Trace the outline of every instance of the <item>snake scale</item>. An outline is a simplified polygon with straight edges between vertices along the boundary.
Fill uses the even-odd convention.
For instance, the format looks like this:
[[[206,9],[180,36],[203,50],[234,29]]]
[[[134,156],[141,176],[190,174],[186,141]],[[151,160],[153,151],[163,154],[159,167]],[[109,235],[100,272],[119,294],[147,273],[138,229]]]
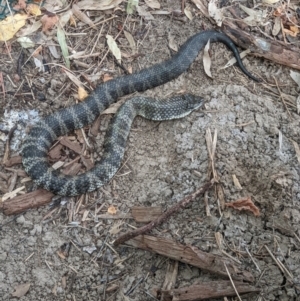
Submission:
[[[93,122],[99,114],[120,97],[138,91],[140,92],[161,85],[174,79],[187,70],[197,56],[200,50],[205,46],[208,41],[224,43],[233,53],[241,70],[249,77],[256,81],[259,81],[246,70],[242,62],[237,49],[232,40],[221,32],[210,30],[198,33],[187,40],[173,57],[167,60],[133,74],[123,76],[106,82],[98,86],[85,101],[61,110],[47,116],[32,127],[25,139],[22,150],[23,164],[26,172],[38,185],[59,195],[72,196],[93,191],[105,184],[114,176],[121,163],[130,126],[135,114],[140,114],[148,118],[160,117],[160,120],[178,118],[188,114],[203,103],[201,98],[188,95],[177,97],[167,101],[168,105],[157,111],[158,102],[141,97],[134,98],[128,107],[124,106],[115,118],[108,130],[104,144],[104,154],[95,167],[85,173],[74,176],[63,175],[49,166],[47,158],[47,154],[52,144],[58,137],[66,134],[76,129],[81,128]],[[198,101],[198,105],[194,103]]]

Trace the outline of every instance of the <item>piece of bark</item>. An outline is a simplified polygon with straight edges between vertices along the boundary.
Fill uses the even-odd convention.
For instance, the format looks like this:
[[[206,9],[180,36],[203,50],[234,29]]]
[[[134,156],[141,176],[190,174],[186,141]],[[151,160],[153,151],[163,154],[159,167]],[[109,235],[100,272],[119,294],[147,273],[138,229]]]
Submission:
[[[98,135],[101,123],[102,116],[98,116],[97,118],[92,125],[90,129],[91,136],[92,134],[95,138]]]
[[[74,162],[74,163],[69,165],[62,170],[62,172],[64,175],[68,175],[73,176],[77,175],[80,170],[82,166],[80,163],[78,163]]]
[[[81,155],[80,158],[81,156],[81,160],[83,164],[86,168],[86,172],[87,171],[93,168],[95,164],[94,163],[90,158],[86,158],[85,156]]]
[[[15,169],[7,167],[4,169],[14,173],[18,173],[16,174],[20,177],[28,177],[28,176],[24,170],[22,169]]]
[[[7,182],[0,180],[0,191],[4,194],[8,192],[8,186]]]
[[[150,222],[155,219],[159,217],[162,213],[162,207],[160,206],[148,207],[144,207],[136,206],[131,208],[131,213],[136,222],[146,223]]]
[[[48,154],[51,159],[53,160],[57,160],[61,158],[61,150],[63,147],[63,145],[61,144],[56,144],[49,152]]]
[[[47,204],[50,203],[54,194],[48,191],[43,189],[40,189],[33,192],[15,197],[0,204],[0,209],[2,209],[4,214],[7,215],[12,215],[21,213],[29,209],[36,208]]]
[[[164,299],[159,299],[159,295],[157,298],[160,300],[171,301],[171,300],[182,301],[194,301],[205,300],[214,298],[231,297],[236,296],[236,293],[230,281],[211,281],[203,283],[177,289],[165,290],[157,290],[160,295],[164,295]],[[255,287],[243,282],[238,281],[234,283],[236,289],[239,294],[252,293],[257,293],[261,290]]]
[[[22,162],[22,157],[18,155],[13,157],[12,157],[8,159],[4,162],[3,163],[4,166],[9,167],[19,164],[23,163]]]
[[[68,137],[64,136],[59,139],[60,144],[61,144],[67,147],[75,152],[75,153],[80,154],[81,154],[82,150],[82,147],[80,145],[77,141],[71,141]]]
[[[246,49],[250,49],[252,55],[262,57],[280,64],[284,65],[300,70],[300,53],[298,48],[289,45],[285,45],[282,41],[268,40],[254,36],[246,32],[241,29],[228,19],[223,20],[222,30],[226,34],[239,46]],[[205,17],[208,17],[212,23],[215,23],[213,19],[209,17],[207,5],[204,1],[199,1],[199,4],[197,1],[197,6]]]
[[[159,300],[169,300],[164,298],[166,297],[167,299],[170,294],[170,290],[174,288],[175,286],[178,273],[178,261],[169,261],[167,268],[164,282],[162,288],[160,292],[160,296]]]
[[[242,280],[250,282],[254,282],[254,277],[250,272],[241,270],[232,259],[218,255],[204,252],[195,247],[188,245],[184,245],[166,238],[149,236],[147,235],[141,235],[126,242],[126,244],[145,250],[153,252],[167,257],[176,260],[195,266],[199,268],[224,277],[228,277],[228,275],[224,265],[226,265],[233,280]]]

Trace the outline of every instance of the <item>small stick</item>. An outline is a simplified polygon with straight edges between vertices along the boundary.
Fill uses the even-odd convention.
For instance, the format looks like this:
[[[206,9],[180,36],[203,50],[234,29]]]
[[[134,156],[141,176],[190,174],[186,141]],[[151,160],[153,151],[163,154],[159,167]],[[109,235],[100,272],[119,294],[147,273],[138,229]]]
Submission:
[[[151,230],[155,227],[163,223],[164,222],[172,215],[179,212],[180,209],[183,209],[193,201],[196,200],[194,199],[208,190],[213,186],[214,182],[214,180],[210,181],[205,184],[199,189],[176,204],[170,208],[164,213],[159,217],[148,224],[142,227],[130,232],[128,232],[116,239],[113,244],[116,246],[125,242],[128,240],[145,233],[150,231]]]
[[[274,78],[279,94],[281,99],[285,107],[290,118],[291,120],[292,118],[291,114],[288,108],[284,98],[282,94],[277,81],[275,77],[275,76],[272,77]]]

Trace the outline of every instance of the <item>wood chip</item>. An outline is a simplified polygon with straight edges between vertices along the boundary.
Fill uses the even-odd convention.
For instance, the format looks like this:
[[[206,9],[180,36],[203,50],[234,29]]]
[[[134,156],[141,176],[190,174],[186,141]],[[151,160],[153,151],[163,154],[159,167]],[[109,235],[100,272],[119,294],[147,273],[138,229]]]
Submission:
[[[56,144],[49,152],[48,154],[50,158],[50,159],[55,160],[56,160],[60,159],[61,155],[61,149],[64,147],[60,144]]]
[[[143,207],[135,206],[137,207],[132,207],[131,212],[132,215],[136,222],[146,223],[150,222],[155,219],[159,217],[162,213],[162,208],[161,206],[147,207]]]
[[[15,165],[23,163],[22,162],[22,157],[18,155],[19,156],[15,156],[8,159],[4,162],[3,163],[6,167],[10,167]]]
[[[6,201],[4,201],[1,205],[3,211],[5,215],[12,215],[21,213],[27,210],[28,209],[37,208],[51,202],[52,198],[54,195],[53,193],[43,189],[40,189],[33,192],[18,196],[10,200]],[[26,187],[21,187],[17,189],[23,189]]]
[[[82,148],[78,142],[77,141],[73,141],[73,142],[69,140],[69,138],[65,136],[64,136],[59,139],[60,144],[61,144],[67,147],[72,150],[78,154],[81,154],[82,150]]]

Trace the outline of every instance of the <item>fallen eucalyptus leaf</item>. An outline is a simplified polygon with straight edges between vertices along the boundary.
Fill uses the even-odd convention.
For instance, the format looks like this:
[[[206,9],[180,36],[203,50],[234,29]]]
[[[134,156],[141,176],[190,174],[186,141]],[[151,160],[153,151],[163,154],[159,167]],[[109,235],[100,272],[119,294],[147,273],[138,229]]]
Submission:
[[[62,54],[65,60],[66,65],[69,70],[70,68],[70,61],[68,57],[69,55],[68,48],[66,43],[66,39],[64,31],[60,25],[57,28],[57,38],[62,51]]]
[[[208,3],[208,8],[209,16],[213,18],[216,22],[219,27],[222,25],[223,18],[223,14],[221,9],[218,9],[217,5],[216,4],[217,0],[210,0],[209,5]]]
[[[106,35],[107,43],[110,50],[116,59],[120,62],[121,62],[121,52],[117,44],[111,35]]]
[[[211,71],[210,72],[211,64],[211,59],[209,54],[210,44],[210,40],[209,40],[206,45],[204,49],[203,60],[204,70],[207,75],[212,78]]]

